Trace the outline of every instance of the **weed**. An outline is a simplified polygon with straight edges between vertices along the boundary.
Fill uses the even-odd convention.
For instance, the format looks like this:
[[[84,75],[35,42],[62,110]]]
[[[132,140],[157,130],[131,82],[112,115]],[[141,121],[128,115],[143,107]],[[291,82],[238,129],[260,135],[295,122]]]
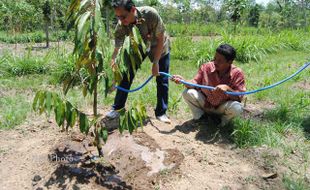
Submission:
[[[170,170],[168,169],[164,169],[160,170],[159,174],[163,176],[168,176],[170,172]]]
[[[282,181],[284,185],[287,190],[305,190],[310,188],[309,183],[307,184],[304,179],[299,178],[297,179],[292,179],[291,175],[285,175],[282,180]]]
[[[277,121],[284,122],[289,120],[289,109],[287,105],[282,104],[276,108],[272,110],[268,110],[265,114],[266,115],[264,115],[266,119],[268,119],[272,121]]]
[[[4,56],[4,58],[2,58],[2,62],[0,64],[0,70],[2,70],[2,76],[20,76],[34,74],[43,74],[47,73],[50,69],[50,65],[48,63],[49,56],[47,55],[44,57],[33,57],[30,51],[28,53],[20,57],[13,57],[15,56],[9,54]]]
[[[0,98],[0,109],[2,110],[0,116],[0,129],[3,128],[8,129],[13,127],[23,122],[26,118],[28,114],[31,110],[31,103],[26,101],[24,96],[20,95],[16,95],[16,96]]]
[[[235,128],[232,134],[234,141],[238,146],[243,147],[249,146],[250,145],[255,143],[251,141],[255,140],[252,138],[256,136],[252,126],[250,120],[246,120],[236,119],[234,122]]]

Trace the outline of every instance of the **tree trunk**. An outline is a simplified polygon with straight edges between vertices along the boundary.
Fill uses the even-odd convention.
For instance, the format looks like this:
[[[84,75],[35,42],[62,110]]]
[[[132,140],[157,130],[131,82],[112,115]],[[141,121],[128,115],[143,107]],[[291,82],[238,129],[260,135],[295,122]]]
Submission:
[[[45,27],[46,41],[46,48],[49,48],[49,32],[48,27],[49,27],[47,22],[46,21]]]
[[[307,27],[307,18],[308,20],[307,15],[307,10],[306,6],[307,8],[305,1],[306,0],[302,0],[302,8],[304,20],[304,27]]]
[[[100,123],[96,122],[95,127],[95,139],[98,152],[100,158],[101,157],[103,156],[102,145],[99,133]],[[96,76],[94,84],[94,88],[93,111],[94,116],[97,120],[98,113],[97,110],[97,106],[98,100],[97,102],[98,94],[97,90],[98,86],[98,76],[96,71]]]

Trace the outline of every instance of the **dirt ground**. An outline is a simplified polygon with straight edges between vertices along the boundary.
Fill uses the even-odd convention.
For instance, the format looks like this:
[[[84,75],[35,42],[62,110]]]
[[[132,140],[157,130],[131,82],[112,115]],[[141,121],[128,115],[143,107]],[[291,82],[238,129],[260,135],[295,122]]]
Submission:
[[[267,148],[237,149],[230,139],[230,129],[224,129],[214,128],[212,122],[207,119],[196,124],[190,120],[177,120],[172,117],[172,124],[163,124],[151,117],[148,124],[133,135],[125,134],[120,135],[118,130],[111,131],[107,143],[103,146],[104,158],[98,158],[95,148],[92,144],[92,136],[85,136],[72,129],[69,133],[62,132],[56,125],[53,120],[48,120],[42,117],[28,119],[26,123],[12,130],[6,130],[0,131],[0,189],[87,189],[185,189],[283,189],[279,171],[277,167],[269,167],[262,156],[267,154],[273,158],[281,156],[279,152]],[[110,126],[116,126],[117,121],[110,121]],[[107,110],[101,110],[102,114]]]

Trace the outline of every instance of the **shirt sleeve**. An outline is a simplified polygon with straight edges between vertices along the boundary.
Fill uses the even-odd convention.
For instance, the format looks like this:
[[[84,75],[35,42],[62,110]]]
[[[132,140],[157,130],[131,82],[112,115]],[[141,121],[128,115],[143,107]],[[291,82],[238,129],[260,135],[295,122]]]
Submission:
[[[155,9],[152,9],[149,14],[150,14],[150,17],[153,22],[152,21],[152,26],[154,33],[156,37],[165,32],[165,27],[163,22],[162,19],[158,13]]]
[[[240,71],[236,72],[234,76],[233,77],[232,85],[232,89],[239,92],[245,92],[246,90],[245,82],[245,78],[243,73],[240,69]]]
[[[119,48],[123,46],[121,45],[123,45],[126,34],[126,30],[119,22],[116,26],[114,34],[115,40],[115,48]]]
[[[233,79],[231,85],[231,87],[234,91],[239,92],[245,92],[246,90],[245,80],[244,73],[240,70],[234,74]],[[243,95],[239,96],[237,97],[239,97],[239,101],[241,101],[243,97]]]

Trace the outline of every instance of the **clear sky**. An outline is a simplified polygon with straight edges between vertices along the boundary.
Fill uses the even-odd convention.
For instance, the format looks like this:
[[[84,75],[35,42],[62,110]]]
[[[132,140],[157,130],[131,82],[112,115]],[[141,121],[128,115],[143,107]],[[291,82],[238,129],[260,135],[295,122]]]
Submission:
[[[265,5],[272,0],[256,0],[256,3]]]

